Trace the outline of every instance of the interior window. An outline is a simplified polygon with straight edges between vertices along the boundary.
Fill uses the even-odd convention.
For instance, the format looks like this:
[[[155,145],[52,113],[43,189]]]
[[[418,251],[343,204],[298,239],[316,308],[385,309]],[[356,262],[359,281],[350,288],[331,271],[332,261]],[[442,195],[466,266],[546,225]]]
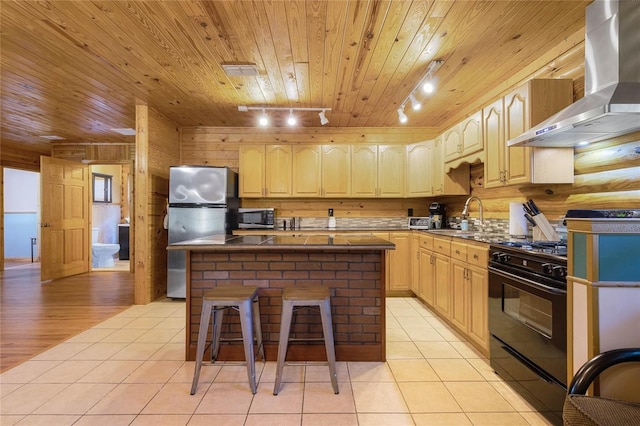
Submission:
[[[93,203],[112,203],[112,176],[104,174],[97,173],[93,173]]]

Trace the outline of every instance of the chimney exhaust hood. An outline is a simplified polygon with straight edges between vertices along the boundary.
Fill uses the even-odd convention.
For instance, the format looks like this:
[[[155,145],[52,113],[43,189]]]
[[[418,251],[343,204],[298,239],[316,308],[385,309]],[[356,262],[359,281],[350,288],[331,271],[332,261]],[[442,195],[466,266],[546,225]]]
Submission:
[[[569,147],[608,139],[640,130],[640,2],[633,0],[596,0],[586,8],[585,62],[585,96],[571,105],[519,136],[507,142],[508,146],[526,146]]]

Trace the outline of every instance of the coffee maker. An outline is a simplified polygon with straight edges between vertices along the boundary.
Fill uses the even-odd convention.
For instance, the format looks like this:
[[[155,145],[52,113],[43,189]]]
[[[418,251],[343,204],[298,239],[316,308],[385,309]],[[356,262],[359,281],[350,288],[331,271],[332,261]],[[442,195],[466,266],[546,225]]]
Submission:
[[[429,209],[431,220],[432,228],[439,229],[446,228],[446,206],[439,203],[435,202],[430,204]]]

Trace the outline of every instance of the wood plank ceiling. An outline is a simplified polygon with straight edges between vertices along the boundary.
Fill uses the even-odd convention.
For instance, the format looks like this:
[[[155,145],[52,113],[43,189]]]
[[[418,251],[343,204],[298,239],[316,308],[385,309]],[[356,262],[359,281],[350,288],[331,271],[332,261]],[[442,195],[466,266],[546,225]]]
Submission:
[[[1,1],[2,146],[48,154],[51,146],[42,136],[55,135],[64,138],[64,143],[113,143],[132,142],[132,136],[120,136],[109,129],[134,127],[135,103],[147,103],[180,126],[256,126],[257,112],[238,112],[238,105],[282,107],[327,107],[330,127],[375,127],[398,126],[397,108],[422,78],[431,60],[445,61],[437,72],[438,90],[418,114],[410,112],[407,126],[438,127],[464,106],[498,84],[584,26],[584,10],[590,0],[564,1],[451,1],[314,0],[224,1]],[[256,64],[259,74],[252,77],[227,77],[221,64]],[[300,114],[303,126],[321,126],[316,112]]]

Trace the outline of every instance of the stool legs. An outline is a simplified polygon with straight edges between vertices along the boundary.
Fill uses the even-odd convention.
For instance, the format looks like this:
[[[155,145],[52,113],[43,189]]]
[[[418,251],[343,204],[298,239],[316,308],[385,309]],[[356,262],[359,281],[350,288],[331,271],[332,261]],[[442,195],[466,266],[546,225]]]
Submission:
[[[283,301],[278,351],[276,373],[276,377],[274,387],[273,394],[277,395],[279,391],[282,378],[283,370],[287,351],[293,308],[293,304],[287,301]]]
[[[191,396],[196,393],[206,345],[209,322],[213,320],[211,347],[211,363],[217,359],[220,347],[222,323],[225,309],[229,307],[237,308],[240,316],[244,354],[247,367],[247,374],[251,390],[254,395],[257,390],[254,350],[254,335],[257,342],[258,352],[264,362],[265,361],[257,289],[253,296],[229,296],[227,289],[226,293],[222,293],[219,300],[205,299],[203,300],[196,352],[196,361],[191,391]]]
[[[194,395],[196,392],[206,344],[206,340],[210,318],[213,307],[210,303],[204,300],[202,308],[196,353],[196,362],[190,395]],[[215,324],[214,326],[214,334],[215,332]]]
[[[255,394],[257,390],[255,372],[255,368],[253,344],[253,330],[252,309],[253,300],[248,300],[243,302],[239,306],[240,320],[241,324],[245,357],[247,368],[247,373],[250,386],[253,394]]]
[[[293,310],[297,306],[318,306],[320,309],[323,331],[324,342],[327,355],[327,363],[329,367],[330,375],[335,395],[339,393],[336,368],[335,363],[336,363],[334,343],[332,327],[330,300],[328,296],[326,298],[320,299],[312,299],[302,300],[294,298],[290,300],[283,298],[281,321],[276,372],[276,376],[273,393],[275,395],[279,394],[283,373],[283,368],[285,363],[289,339]]]
[[[332,329],[331,310],[329,298],[327,299],[320,305],[320,310],[322,322],[326,353],[327,353],[327,359],[330,372],[331,380],[335,395],[339,393],[337,378],[335,353],[333,333]]]

